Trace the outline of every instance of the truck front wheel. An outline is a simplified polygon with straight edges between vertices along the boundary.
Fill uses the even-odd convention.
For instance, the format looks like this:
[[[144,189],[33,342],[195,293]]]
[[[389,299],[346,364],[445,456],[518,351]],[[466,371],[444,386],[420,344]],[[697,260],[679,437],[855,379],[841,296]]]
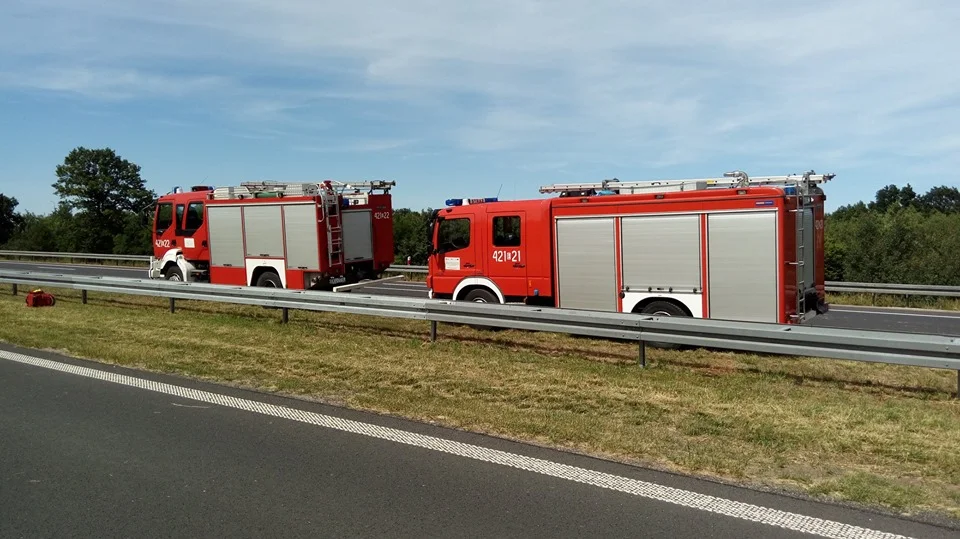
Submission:
[[[483,303],[499,304],[498,298],[489,290],[481,288],[476,288],[467,293],[464,297],[464,301]],[[469,324],[468,327],[480,331],[498,331],[502,328]]]
[[[177,281],[184,281],[182,272],[178,266],[172,264],[164,273],[164,277],[166,280]]]
[[[499,303],[497,297],[489,291],[481,288],[471,290],[464,298],[466,301],[483,303]]]

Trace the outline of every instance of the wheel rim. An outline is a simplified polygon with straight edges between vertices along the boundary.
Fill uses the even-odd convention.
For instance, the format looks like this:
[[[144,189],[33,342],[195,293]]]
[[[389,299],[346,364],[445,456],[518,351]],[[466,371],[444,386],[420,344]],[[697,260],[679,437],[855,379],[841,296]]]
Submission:
[[[179,281],[181,280],[178,274],[172,274],[169,278],[168,280],[175,281]]]
[[[670,313],[665,311],[660,310],[653,313],[651,313],[655,316],[671,316],[671,314]]]

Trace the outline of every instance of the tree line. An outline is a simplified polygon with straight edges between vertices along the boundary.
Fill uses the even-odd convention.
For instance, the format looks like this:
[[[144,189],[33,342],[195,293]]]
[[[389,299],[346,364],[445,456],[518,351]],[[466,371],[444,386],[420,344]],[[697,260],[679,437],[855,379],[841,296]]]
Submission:
[[[908,184],[903,187],[888,185],[877,191],[873,200],[840,207],[826,216],[825,262],[827,280],[846,281],[960,285],[960,191],[955,187],[937,186],[920,195]],[[55,170],[57,181],[51,185],[59,198],[56,208],[47,215],[17,212],[18,200],[0,193],[0,245],[3,249],[114,254],[151,254],[151,229],[156,193],[146,188],[139,166],[119,156],[111,148],[93,149],[78,147],[71,151]],[[425,265],[427,261],[426,226],[431,210],[399,208],[394,210],[395,264]]]

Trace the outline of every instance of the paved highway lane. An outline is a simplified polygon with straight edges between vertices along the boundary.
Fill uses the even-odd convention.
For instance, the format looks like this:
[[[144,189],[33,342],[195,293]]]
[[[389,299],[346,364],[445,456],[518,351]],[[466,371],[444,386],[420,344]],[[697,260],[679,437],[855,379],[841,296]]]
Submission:
[[[809,325],[813,326],[852,329],[934,334],[960,337],[960,313],[940,311],[863,307],[833,306],[830,312],[812,320]],[[46,264],[0,261],[0,268],[20,270],[62,273],[77,275],[105,275],[132,278],[146,278],[146,269],[132,269],[90,265]],[[357,290],[358,293],[411,297],[425,297],[427,293],[425,283],[413,281],[387,282],[373,285]]]
[[[916,333],[924,333],[949,336],[960,336],[960,312],[867,307],[845,306],[833,306],[827,314],[813,319],[808,325],[826,327]]]
[[[834,537],[887,538],[889,532],[915,537],[955,537],[955,530],[834,506],[719,485],[420,424],[149,373],[143,373],[0,345],[0,495],[0,536],[231,536],[346,536],[689,537]]]
[[[0,260],[0,269],[16,271],[30,271],[68,275],[87,276],[105,276],[125,278],[148,278],[147,267],[131,268],[97,265],[71,264],[55,264]]]

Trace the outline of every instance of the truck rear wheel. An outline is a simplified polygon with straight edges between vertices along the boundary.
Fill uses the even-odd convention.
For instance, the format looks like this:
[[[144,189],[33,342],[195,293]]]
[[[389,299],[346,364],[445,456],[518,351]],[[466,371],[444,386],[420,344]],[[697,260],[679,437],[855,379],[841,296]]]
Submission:
[[[680,307],[673,302],[665,301],[653,301],[647,305],[641,310],[641,314],[656,316],[687,316],[687,313]]]
[[[257,280],[256,286],[261,287],[283,288],[282,282],[276,272],[268,271],[261,274]]]
[[[640,314],[655,316],[666,316],[687,317],[689,316],[685,310],[678,305],[670,301],[657,300],[648,304],[641,309]],[[657,342],[646,342],[650,347],[672,350],[678,350],[682,348],[682,345]]]

